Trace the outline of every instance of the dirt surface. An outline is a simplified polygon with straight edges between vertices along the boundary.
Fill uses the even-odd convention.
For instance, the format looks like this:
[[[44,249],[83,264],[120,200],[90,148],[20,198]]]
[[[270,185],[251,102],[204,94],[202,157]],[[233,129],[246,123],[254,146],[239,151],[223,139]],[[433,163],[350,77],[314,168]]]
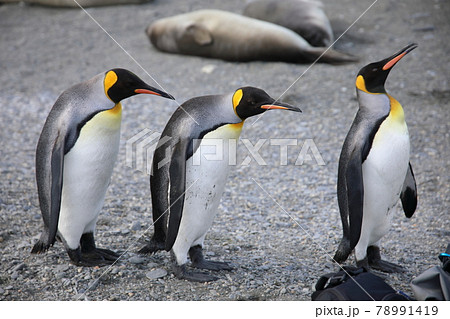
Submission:
[[[336,195],[337,164],[343,141],[357,110],[354,82],[358,70],[366,64],[389,56],[411,42],[417,42],[420,46],[400,62],[390,74],[385,88],[403,105],[411,139],[411,160],[418,186],[419,206],[413,218],[407,220],[398,204],[391,230],[383,239],[382,252],[386,259],[402,264],[408,272],[386,276],[388,284],[411,295],[410,281],[421,272],[439,263],[437,255],[445,249],[450,237],[448,212],[450,194],[449,181],[450,157],[449,138],[450,58],[449,31],[450,1],[408,1],[378,0],[336,44],[335,48],[360,57],[361,62],[342,66],[317,64],[308,69],[309,65],[258,62],[240,63],[161,53],[152,48],[143,30],[155,19],[203,8],[214,8],[240,13],[245,5],[244,1],[195,1],[167,0],[145,4],[94,8],[86,10],[102,27],[96,24],[85,11],[16,4],[0,5],[0,124],[0,211],[0,300],[309,300],[315,283],[320,275],[338,269],[331,260],[341,236],[341,226]],[[127,163],[126,142],[144,129],[161,132],[178,103],[155,97],[137,96],[124,101],[121,148],[118,160],[98,223],[96,238],[98,246],[126,252],[120,261],[110,268],[83,268],[72,265],[61,244],[57,243],[44,255],[30,255],[31,248],[41,232],[42,224],[35,183],[34,160],[36,143],[48,112],[61,92],[74,84],[114,67],[122,67],[132,70],[151,85],[156,85],[155,80],[181,103],[194,96],[229,93],[242,86],[250,85],[262,88],[276,98],[289,88],[282,99],[303,108],[302,115],[272,110],[257,121],[249,118],[243,130],[236,167],[232,168],[217,218],[206,238],[205,249],[208,258],[231,261],[236,267],[235,271],[218,273],[220,280],[210,283],[193,283],[176,279],[170,270],[168,253],[161,252],[153,256],[139,257],[135,253],[153,231],[148,176],[144,169]],[[371,5],[372,1],[337,0],[325,2],[325,9],[338,36]],[[288,139],[288,152],[287,165],[281,165],[280,147],[271,139]],[[243,140],[254,145],[261,140],[260,155],[266,165],[252,157]],[[305,143],[316,146],[321,157],[314,156],[311,148],[303,148],[307,152],[302,165],[295,165]]]

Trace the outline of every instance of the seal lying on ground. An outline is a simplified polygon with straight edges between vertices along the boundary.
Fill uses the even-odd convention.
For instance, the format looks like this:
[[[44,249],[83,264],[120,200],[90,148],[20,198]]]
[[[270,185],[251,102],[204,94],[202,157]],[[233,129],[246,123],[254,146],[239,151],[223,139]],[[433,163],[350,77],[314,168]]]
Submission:
[[[253,18],[277,24],[287,28],[299,34],[313,46],[329,46],[334,40],[333,32],[329,21],[323,9],[323,5],[320,1],[304,0],[287,0],[283,1],[271,0],[256,0],[248,4],[244,10],[243,15]]]
[[[271,23],[220,10],[201,10],[157,20],[148,27],[146,31],[153,45],[161,51],[221,59],[229,61],[279,61],[301,63],[314,61],[323,54],[319,61],[336,64],[357,61],[356,57],[321,47],[312,47],[309,43],[296,33],[284,27]]]
[[[149,0],[77,0],[78,4],[72,0],[1,0],[0,2],[8,3],[19,2],[23,2],[31,4],[37,4],[46,6],[63,7],[86,7],[105,6],[123,4],[138,4],[151,1]]]

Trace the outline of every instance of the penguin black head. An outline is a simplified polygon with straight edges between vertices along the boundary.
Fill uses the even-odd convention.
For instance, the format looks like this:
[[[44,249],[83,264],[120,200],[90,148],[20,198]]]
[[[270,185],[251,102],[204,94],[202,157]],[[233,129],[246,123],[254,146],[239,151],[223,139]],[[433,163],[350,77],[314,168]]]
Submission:
[[[235,91],[232,100],[234,109],[237,116],[243,120],[247,118],[255,115],[260,114],[270,109],[280,109],[301,112],[300,109],[289,104],[280,102],[272,98],[263,90],[258,88],[252,87],[242,87]]]
[[[359,72],[356,81],[356,87],[359,89],[368,93],[386,93],[384,86],[385,82],[390,71],[396,63],[408,53],[417,47],[418,44],[412,43],[393,55],[385,59],[378,62],[371,63],[362,68]]]
[[[167,93],[150,86],[143,81],[136,75],[128,70],[119,68],[115,68],[110,70],[105,73],[104,84],[105,93],[113,102],[117,104],[122,100],[131,96],[142,93],[147,94],[152,94],[171,99],[174,99],[174,97]]]

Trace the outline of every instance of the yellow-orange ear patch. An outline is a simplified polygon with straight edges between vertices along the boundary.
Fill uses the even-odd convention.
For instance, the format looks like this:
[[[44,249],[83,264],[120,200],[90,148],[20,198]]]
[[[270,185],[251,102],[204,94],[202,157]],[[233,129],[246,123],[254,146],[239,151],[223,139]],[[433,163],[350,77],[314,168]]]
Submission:
[[[108,71],[108,72],[105,77],[104,82],[104,86],[105,94],[109,99],[108,90],[117,82],[118,78],[117,74],[113,71]]]
[[[243,94],[242,89],[238,89],[234,94],[232,99],[233,105],[233,107],[236,113],[236,108],[239,104],[242,98]]]
[[[356,81],[355,86],[356,84],[356,88],[367,93],[369,93],[366,88],[364,77],[362,75],[358,75]]]

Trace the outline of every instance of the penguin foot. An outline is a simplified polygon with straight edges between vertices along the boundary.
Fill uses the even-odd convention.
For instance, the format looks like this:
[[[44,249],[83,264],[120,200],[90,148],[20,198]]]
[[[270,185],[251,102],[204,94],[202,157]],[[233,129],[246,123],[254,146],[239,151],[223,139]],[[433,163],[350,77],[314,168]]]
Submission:
[[[91,250],[88,252],[82,252],[80,248],[72,250],[72,249],[67,250],[67,251],[72,263],[78,266],[90,267],[99,266],[103,266],[112,264],[121,256],[107,249],[99,249]]]
[[[192,267],[200,269],[204,269],[216,271],[222,270],[226,270],[229,271],[234,269],[230,264],[226,262],[210,261],[204,259],[202,251],[202,247],[199,245],[190,248],[189,253],[190,258]]]
[[[156,252],[161,250],[165,250],[165,243],[163,242],[158,242],[151,240],[151,242],[146,245],[139,250],[138,253],[139,254],[143,255],[152,254]]]
[[[369,263],[370,267],[373,269],[388,273],[405,272],[406,270],[402,266],[386,261],[380,259],[374,262]]]
[[[369,270],[369,264],[368,259],[366,256],[365,258],[356,262],[357,267],[361,267],[367,269],[365,270]]]
[[[84,266],[88,267],[109,265],[115,262],[120,256],[120,255],[108,249],[96,248],[93,233],[86,233],[81,236],[80,241],[80,246],[76,249],[67,249],[68,254],[72,262],[73,263],[78,266]]]
[[[400,272],[404,272],[405,270],[404,268],[399,265],[389,262],[385,261],[381,259],[380,248],[377,246],[369,246],[367,249],[367,257],[369,266],[374,269],[377,270],[388,273]]]
[[[172,265],[172,269],[174,272],[176,277],[180,279],[183,279],[194,282],[208,282],[218,280],[219,278],[215,276],[213,276],[203,272],[198,272],[188,271],[186,265],[186,264],[181,265],[177,265],[175,261]]]
[[[205,269],[209,270],[218,271],[223,270],[230,271],[234,269],[229,263],[225,262],[211,261],[205,260],[203,259],[202,261],[194,262],[191,263],[191,266],[198,269]]]

